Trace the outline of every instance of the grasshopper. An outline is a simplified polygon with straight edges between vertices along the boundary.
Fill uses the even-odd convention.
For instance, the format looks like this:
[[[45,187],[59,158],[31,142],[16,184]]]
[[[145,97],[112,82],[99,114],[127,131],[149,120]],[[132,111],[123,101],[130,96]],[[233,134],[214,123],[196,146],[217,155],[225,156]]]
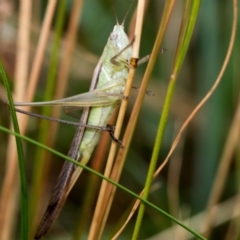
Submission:
[[[34,102],[30,103],[24,102],[19,103],[15,101],[15,106],[47,106],[84,107],[79,126],[78,126],[69,151],[68,156],[83,164],[87,164],[95,147],[99,141],[101,133],[99,127],[105,128],[113,112],[120,102],[123,97],[124,89],[129,69],[129,64],[132,53],[132,42],[129,41],[128,37],[124,31],[124,25],[117,23],[110,35],[101,57],[96,67],[93,75],[91,87],[89,92],[58,100],[42,102]],[[54,220],[57,218],[65,202],[69,192],[82,171],[82,168],[78,167],[70,162],[66,161],[64,164],[56,185],[53,191],[49,204],[37,230],[35,237],[35,239],[40,239],[46,234]],[[92,128],[87,128],[89,124]]]

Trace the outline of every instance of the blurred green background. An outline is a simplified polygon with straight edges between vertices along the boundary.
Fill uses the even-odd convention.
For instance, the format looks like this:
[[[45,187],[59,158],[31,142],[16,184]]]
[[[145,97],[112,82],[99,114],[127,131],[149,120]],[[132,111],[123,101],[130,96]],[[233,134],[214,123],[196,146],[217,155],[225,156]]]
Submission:
[[[189,125],[171,161],[181,161],[179,189],[179,203],[183,219],[204,211],[226,139],[237,103],[240,88],[239,53],[239,33],[237,33],[234,49],[230,62],[219,86],[213,95]],[[228,46],[231,32],[233,11],[231,1],[215,0],[202,2],[193,37],[185,61],[177,82],[161,153],[159,159],[159,166],[165,158],[171,146],[173,140],[183,122],[212,86],[222,65]],[[184,0],[176,2],[162,46],[168,50],[159,56],[148,88],[155,96],[146,96],[144,103],[121,179],[121,184],[137,193],[143,188],[154,141],[169,78],[171,73],[182,16],[184,4]],[[108,37],[115,23],[115,19],[111,1],[105,0],[98,1],[88,0],[83,4],[82,16],[77,37],[77,44],[74,51],[66,96],[75,95],[88,90],[93,71],[106,43]],[[18,11],[19,3],[15,1],[8,1],[11,6],[8,14],[0,19],[0,58],[7,72],[10,82],[14,85],[13,79],[18,21]],[[83,196],[86,191],[89,173],[85,171],[72,191],[58,220],[50,234],[44,239],[71,239],[79,207],[83,200]],[[144,21],[140,51],[140,55],[144,56],[151,52],[153,46],[164,5],[164,1],[152,0],[149,4]],[[169,200],[168,191],[170,175],[179,174],[174,172],[174,165],[178,163],[173,163],[171,169],[168,164],[154,182],[156,189],[151,195],[149,200],[169,213]],[[145,239],[159,233],[172,225],[171,221],[147,207],[142,229],[139,239]],[[111,233],[124,212],[134,200],[126,193],[118,190],[109,219],[105,237]],[[47,1],[34,0],[33,5],[33,29],[31,37],[31,59],[33,58],[40,28],[44,14]],[[230,199],[238,193],[239,185],[239,166],[236,155],[230,169],[221,200]],[[67,154],[75,128],[70,126],[61,125],[54,148],[62,153]],[[35,97],[35,101],[40,101],[45,89],[46,77],[52,45],[51,39],[46,53],[39,83]],[[32,168],[34,155],[36,151],[35,146],[26,143],[26,165],[29,188],[31,190]],[[62,167],[62,161],[53,156],[48,187],[50,191]],[[1,145],[0,150],[1,155],[0,182],[2,184],[5,168],[6,135],[0,132]],[[117,16],[120,22],[124,17],[130,1],[119,1],[113,1]],[[27,135],[35,139],[38,134],[39,120],[31,119],[28,129]],[[211,239],[222,239],[227,230],[227,222],[214,229]],[[1,125],[8,126],[9,116],[7,108],[1,103],[0,120]],[[138,67],[133,86],[139,87],[147,64]],[[133,217],[120,239],[130,239],[135,221]],[[66,28],[71,12],[72,1],[67,1],[64,31]],[[133,90],[126,118],[127,120],[138,91]],[[137,1],[135,1],[125,22],[126,32]],[[71,119],[63,113],[62,118]],[[5,93],[1,85],[1,94]],[[60,53],[58,58],[65,58]],[[64,44],[64,33],[61,43]]]

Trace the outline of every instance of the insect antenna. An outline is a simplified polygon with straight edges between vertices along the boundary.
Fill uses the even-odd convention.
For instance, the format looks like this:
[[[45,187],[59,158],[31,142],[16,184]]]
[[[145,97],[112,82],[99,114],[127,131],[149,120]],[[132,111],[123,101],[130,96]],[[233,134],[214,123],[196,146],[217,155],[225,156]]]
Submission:
[[[113,0],[111,0],[112,6],[112,7],[116,21],[116,24],[119,25],[119,23],[116,12],[113,2]]]
[[[129,7],[128,8],[128,9],[125,15],[121,24],[122,25],[124,25],[125,20],[129,12],[131,7],[132,7],[134,0],[132,0],[132,1]],[[119,22],[117,16],[116,11],[114,7],[113,0],[111,0],[112,4],[112,7],[116,21],[117,25],[119,25]]]
[[[125,15],[121,24],[122,25],[124,26],[125,20],[129,12],[131,7],[132,7],[134,0],[132,0],[132,1],[129,7],[128,8],[128,9]]]

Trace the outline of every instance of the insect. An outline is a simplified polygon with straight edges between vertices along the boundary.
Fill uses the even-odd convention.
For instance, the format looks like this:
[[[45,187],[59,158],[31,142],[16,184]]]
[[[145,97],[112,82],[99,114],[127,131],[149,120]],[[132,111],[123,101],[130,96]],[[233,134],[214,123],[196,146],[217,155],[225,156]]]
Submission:
[[[58,100],[45,102],[21,103],[15,103],[15,106],[47,106],[84,107],[79,126],[78,126],[69,151],[68,156],[75,160],[79,161],[83,164],[87,164],[95,147],[99,141],[101,133],[101,128],[106,130],[106,126],[113,112],[122,99],[126,80],[128,75],[130,58],[132,54],[132,42],[130,42],[124,30],[124,24],[119,24],[118,21],[109,37],[99,62],[95,69],[90,90],[89,92]],[[35,237],[35,239],[40,239],[46,234],[54,220],[56,219],[64,204],[69,192],[82,171],[82,168],[78,167],[70,162],[66,161],[64,164],[56,185],[53,191],[49,204],[37,230]],[[110,128],[110,133],[112,133]]]

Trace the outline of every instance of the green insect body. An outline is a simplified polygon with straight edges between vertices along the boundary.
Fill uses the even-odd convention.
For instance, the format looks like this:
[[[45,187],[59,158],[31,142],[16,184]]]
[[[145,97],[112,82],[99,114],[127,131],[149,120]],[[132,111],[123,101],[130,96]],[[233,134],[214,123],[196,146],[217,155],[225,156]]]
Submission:
[[[125,33],[122,25],[116,25],[111,33],[106,46],[104,50],[100,61],[102,65],[100,71],[98,82],[96,89],[97,93],[101,88],[100,92],[104,90],[105,97],[108,97],[110,105],[101,107],[93,107],[91,108],[87,124],[95,126],[105,126],[109,120],[116,106],[120,103],[120,99],[123,94],[127,76],[128,76],[129,65],[129,61],[132,53],[132,48],[130,47],[123,51],[117,58],[114,62],[110,60],[130,43],[127,36]],[[99,141],[101,131],[93,129],[86,129],[82,142],[80,146],[81,161],[87,162],[91,155],[96,145]],[[107,96],[108,93],[114,96]]]
[[[123,96],[126,81],[129,69],[129,63],[132,53],[132,46],[124,30],[124,26],[117,23],[111,33],[99,62],[94,72],[90,91],[85,93],[58,100],[42,102],[22,103],[15,102],[15,106],[47,106],[82,107],[84,108],[83,115],[88,115],[87,125],[101,127],[105,127],[117,105],[119,104]],[[40,239],[46,234],[54,220],[56,219],[62,208],[69,192],[82,171],[82,168],[76,167],[73,163],[66,161],[61,172],[57,183],[54,189],[47,209],[40,223],[34,239]],[[83,164],[87,164],[95,147],[98,143],[101,135],[101,130],[93,128],[88,128],[85,123],[84,127],[79,127],[76,133],[69,151],[68,156],[79,161]],[[82,132],[83,134],[80,141],[80,132]],[[86,129],[84,133],[82,131],[82,129]]]

